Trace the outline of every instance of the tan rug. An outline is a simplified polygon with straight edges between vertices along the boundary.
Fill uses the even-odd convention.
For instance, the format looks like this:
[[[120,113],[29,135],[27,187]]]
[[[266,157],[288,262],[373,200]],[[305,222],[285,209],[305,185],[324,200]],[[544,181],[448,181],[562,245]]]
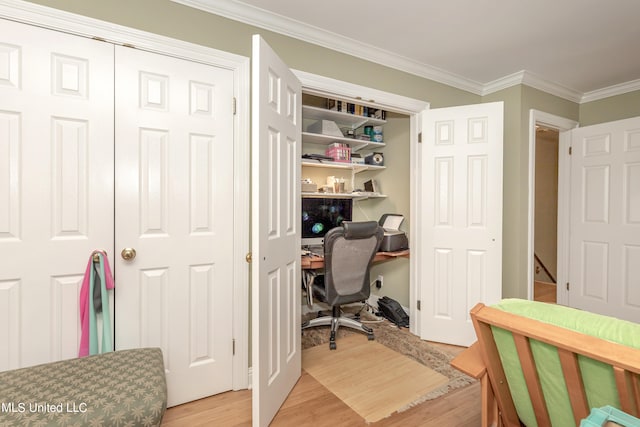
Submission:
[[[379,322],[374,321],[375,317],[369,313],[363,311],[362,315],[364,321],[372,321],[366,324],[374,330],[375,342],[383,345],[394,351],[410,358],[443,375],[449,379],[448,383],[431,391],[412,402],[400,411],[428,400],[434,399],[444,395],[450,391],[473,384],[476,380],[451,367],[450,363],[454,355],[434,346],[412,334],[405,328],[400,329],[386,320]],[[322,346],[328,349],[329,333],[329,326],[305,329],[302,334],[302,350],[317,346]],[[354,335],[365,341],[368,339],[364,333],[344,327],[338,330],[337,346],[340,350],[342,340],[346,337]],[[302,317],[305,320],[315,317],[315,313],[310,313]]]
[[[337,350],[329,350],[328,345],[320,345],[303,350],[302,359],[302,368],[311,375],[368,422],[374,422],[384,418],[408,406],[428,393],[441,387],[450,382],[447,377],[375,341],[368,341],[365,335],[353,335],[339,339]]]

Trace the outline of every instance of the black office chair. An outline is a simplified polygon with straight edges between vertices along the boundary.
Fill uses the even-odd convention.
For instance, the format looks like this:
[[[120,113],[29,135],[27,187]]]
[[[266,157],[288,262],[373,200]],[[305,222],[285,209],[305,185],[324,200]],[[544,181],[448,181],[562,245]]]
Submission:
[[[318,326],[331,325],[330,342],[330,349],[336,349],[336,332],[341,325],[365,332],[370,340],[374,339],[373,330],[354,319],[342,316],[340,305],[367,300],[370,294],[370,276],[369,271],[370,265],[381,243],[384,233],[383,229],[375,221],[361,222],[350,222],[344,221],[342,226],[331,229],[325,236],[324,245],[324,280],[319,280],[321,276],[316,279],[312,287],[312,291],[315,298],[330,305],[333,313],[329,316],[319,317],[303,323],[302,329]]]

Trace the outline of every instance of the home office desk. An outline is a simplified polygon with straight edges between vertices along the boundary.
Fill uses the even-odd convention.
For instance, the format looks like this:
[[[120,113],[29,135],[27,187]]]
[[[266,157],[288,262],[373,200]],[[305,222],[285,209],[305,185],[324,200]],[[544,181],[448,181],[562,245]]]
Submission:
[[[301,268],[304,270],[311,270],[320,269],[324,268],[324,257],[313,254],[309,255],[303,255],[301,258]],[[378,263],[402,257],[404,258],[408,258],[410,254],[410,249],[405,250],[390,252],[377,252],[373,260],[373,263]]]

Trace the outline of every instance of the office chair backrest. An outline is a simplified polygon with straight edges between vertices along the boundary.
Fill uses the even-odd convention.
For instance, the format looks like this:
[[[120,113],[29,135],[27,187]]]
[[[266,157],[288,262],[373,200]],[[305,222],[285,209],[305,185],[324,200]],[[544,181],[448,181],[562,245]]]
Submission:
[[[383,229],[375,221],[361,222],[352,222],[344,221],[342,227],[337,227],[329,231],[325,236],[324,250],[325,254],[325,290],[328,304],[332,306],[365,300],[369,297],[370,293],[369,267],[381,243],[384,233]]]

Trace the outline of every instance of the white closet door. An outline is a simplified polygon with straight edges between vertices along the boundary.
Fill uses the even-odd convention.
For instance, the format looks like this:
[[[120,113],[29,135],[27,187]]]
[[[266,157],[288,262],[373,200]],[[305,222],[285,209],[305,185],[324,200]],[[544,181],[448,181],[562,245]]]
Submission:
[[[253,35],[252,51],[252,248],[253,255],[252,274],[253,426],[267,426],[270,422],[301,375],[301,337],[300,224],[300,189],[301,85],[299,81],[266,42],[258,35]]]
[[[571,139],[572,153],[570,157],[571,179],[570,197],[571,203],[569,223],[570,230],[569,283],[568,301],[570,306],[635,322],[640,322],[640,118],[634,118],[574,129],[568,132]]]
[[[113,45],[8,21],[0,20],[0,343],[0,371],[77,356],[80,332],[78,316],[78,295],[87,261],[93,249],[103,249],[113,255]]]
[[[136,257],[128,261],[118,255],[116,266],[116,345],[118,349],[152,346],[162,347],[165,358],[170,406],[232,389],[232,287],[233,197],[233,71],[122,47],[116,47],[116,250],[135,248]]]
[[[423,178],[422,186],[421,233],[421,296],[421,338],[428,340],[467,346],[477,340],[468,312],[477,302],[496,303],[502,295],[502,211],[503,103],[498,102],[428,110],[424,115],[422,130],[423,140],[421,167]]]

